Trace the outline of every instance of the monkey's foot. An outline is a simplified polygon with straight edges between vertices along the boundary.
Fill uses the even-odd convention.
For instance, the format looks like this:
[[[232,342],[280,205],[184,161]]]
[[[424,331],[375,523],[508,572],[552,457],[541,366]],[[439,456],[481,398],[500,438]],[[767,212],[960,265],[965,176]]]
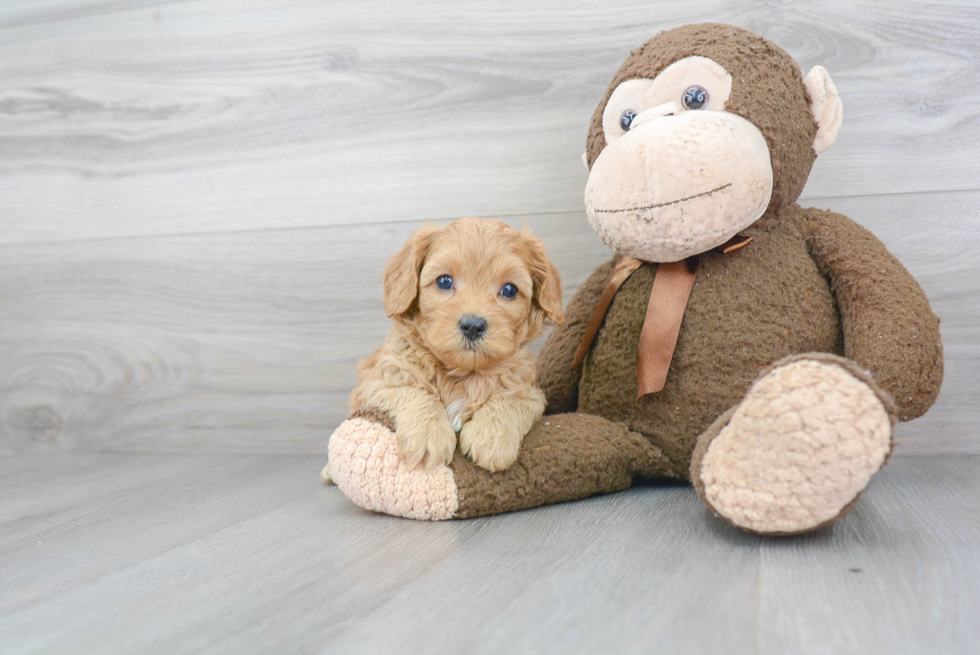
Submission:
[[[665,457],[641,435],[602,418],[581,414],[548,415],[539,420],[524,439],[516,464],[505,470],[492,473],[476,465],[457,450],[450,465],[409,469],[398,455],[393,430],[387,416],[374,412],[347,419],[332,435],[329,445],[329,473],[342,492],[356,504],[366,509],[409,518],[427,520],[466,518],[530,508],[629,488],[635,475],[679,477]]]
[[[774,365],[755,382],[741,403],[725,414],[700,437],[692,461],[691,476],[699,495],[714,512],[739,528],[760,534],[781,535],[804,533],[823,527],[849,512],[872,477],[884,464],[891,449],[895,407],[890,398],[855,363],[832,355],[814,354],[784,359]]]

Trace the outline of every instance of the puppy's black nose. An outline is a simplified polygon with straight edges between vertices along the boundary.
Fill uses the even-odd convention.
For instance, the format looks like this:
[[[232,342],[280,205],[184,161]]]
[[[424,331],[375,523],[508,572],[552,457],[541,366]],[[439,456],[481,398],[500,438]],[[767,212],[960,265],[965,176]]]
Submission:
[[[481,338],[484,334],[487,328],[487,323],[484,318],[472,315],[464,315],[459,322],[458,327],[468,341],[475,341]]]

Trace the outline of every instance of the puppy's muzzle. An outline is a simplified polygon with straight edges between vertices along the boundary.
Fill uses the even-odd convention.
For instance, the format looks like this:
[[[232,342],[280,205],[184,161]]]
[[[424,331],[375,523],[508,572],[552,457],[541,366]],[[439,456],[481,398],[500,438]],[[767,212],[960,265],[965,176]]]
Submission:
[[[487,329],[487,323],[485,319],[481,317],[472,315],[464,315],[460,320],[458,324],[458,328],[468,342],[475,342],[484,336]]]

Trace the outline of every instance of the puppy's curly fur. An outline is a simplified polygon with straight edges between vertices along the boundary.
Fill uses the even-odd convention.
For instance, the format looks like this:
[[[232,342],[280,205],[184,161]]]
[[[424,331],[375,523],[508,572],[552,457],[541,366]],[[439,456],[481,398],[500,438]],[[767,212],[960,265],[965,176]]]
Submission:
[[[351,411],[370,407],[387,412],[393,419],[399,451],[411,468],[425,460],[428,465],[449,464],[458,442],[462,452],[490,472],[506,469],[516,460],[521,441],[535,420],[544,413],[544,394],[535,387],[535,361],[527,346],[540,332],[546,319],[560,324],[563,319],[561,280],[543,245],[527,228],[519,232],[500,221],[467,217],[440,228],[430,224],[418,228],[389,263],[384,274],[384,306],[394,325],[384,345],[357,366],[358,382],[350,398]]]

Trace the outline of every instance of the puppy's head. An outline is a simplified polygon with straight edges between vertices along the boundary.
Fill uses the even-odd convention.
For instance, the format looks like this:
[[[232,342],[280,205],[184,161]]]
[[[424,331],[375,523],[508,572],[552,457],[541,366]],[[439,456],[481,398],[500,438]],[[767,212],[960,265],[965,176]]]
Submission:
[[[557,270],[548,258],[543,243],[526,228],[520,232],[500,221],[475,218],[463,218],[441,228],[428,224],[414,231],[403,248],[390,261],[384,274],[385,308],[390,318],[414,325],[428,349],[447,365],[457,369],[476,371],[505,360],[538,335],[546,318],[558,323],[563,321],[561,280]]]

